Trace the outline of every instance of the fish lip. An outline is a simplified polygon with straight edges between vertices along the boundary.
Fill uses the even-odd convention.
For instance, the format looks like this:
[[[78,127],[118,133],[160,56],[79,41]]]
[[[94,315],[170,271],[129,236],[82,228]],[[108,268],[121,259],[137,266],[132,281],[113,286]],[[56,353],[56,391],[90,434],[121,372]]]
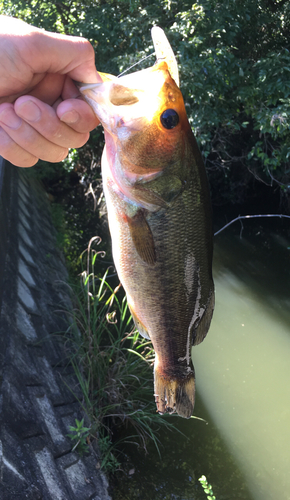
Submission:
[[[86,84],[84,83],[73,80],[73,82],[75,85],[80,91],[94,89],[100,87],[103,83],[104,82],[99,82]]]

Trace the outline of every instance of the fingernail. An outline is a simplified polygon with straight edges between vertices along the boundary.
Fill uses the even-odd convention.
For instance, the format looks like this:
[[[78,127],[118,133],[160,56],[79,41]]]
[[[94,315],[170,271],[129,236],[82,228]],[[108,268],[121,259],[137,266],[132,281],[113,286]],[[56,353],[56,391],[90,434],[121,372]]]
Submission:
[[[0,115],[0,122],[4,125],[10,128],[15,130],[19,128],[20,127],[22,123],[22,119],[18,117],[15,113],[13,109],[10,108],[4,109]]]
[[[80,116],[78,112],[74,110],[73,110],[65,112],[61,117],[60,120],[68,124],[73,124],[79,121],[80,120]]]
[[[30,122],[34,122],[38,121],[41,117],[41,111],[39,107],[33,101],[29,100],[20,105],[17,108],[17,112],[21,117]]]

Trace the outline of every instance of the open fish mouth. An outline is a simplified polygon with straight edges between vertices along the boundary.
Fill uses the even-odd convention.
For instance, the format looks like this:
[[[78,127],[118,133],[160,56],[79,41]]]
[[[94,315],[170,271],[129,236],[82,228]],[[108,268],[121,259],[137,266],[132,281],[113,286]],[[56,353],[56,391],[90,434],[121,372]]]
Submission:
[[[106,95],[106,102],[110,102],[115,106],[127,106],[131,104],[135,104],[139,100],[138,93],[146,91],[152,86],[156,87],[156,82],[152,82],[151,77],[146,78],[146,70],[142,70],[144,73],[144,85],[140,89],[140,79],[137,71],[136,73],[138,80],[138,88],[134,89],[134,78],[132,72],[131,74],[118,77],[101,72],[99,73],[104,83],[109,81],[113,84],[108,88],[109,98]],[[163,30],[157,26],[151,28],[151,35],[155,51],[156,59],[156,63],[163,62],[167,63],[168,71],[179,88],[179,74],[177,61],[171,46]],[[103,83],[98,83],[84,84],[80,82],[74,82],[79,89],[80,93],[88,100],[101,101],[101,95],[104,91]],[[130,86],[125,85],[130,81]]]

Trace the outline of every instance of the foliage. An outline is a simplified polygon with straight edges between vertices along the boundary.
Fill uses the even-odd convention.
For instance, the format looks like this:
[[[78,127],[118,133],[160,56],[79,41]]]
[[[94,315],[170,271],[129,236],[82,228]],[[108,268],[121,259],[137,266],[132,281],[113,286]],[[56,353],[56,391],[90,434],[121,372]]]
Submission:
[[[182,87],[189,118],[205,158],[216,203],[243,201],[247,194],[247,189],[255,177],[268,184],[278,184],[284,194],[289,192],[290,151],[289,113],[290,101],[290,44],[289,40],[290,16],[290,3],[284,0],[258,0],[254,2],[250,0],[199,0],[194,3],[184,0],[163,0],[157,3],[150,0],[93,0],[64,0],[59,2],[2,0],[2,12],[22,18],[39,27],[88,38],[96,49],[97,68],[116,74],[153,50],[149,31],[153,24],[158,24],[165,29],[180,62]],[[99,133],[93,135],[90,146],[94,149],[98,148],[100,137]],[[78,165],[79,151],[68,161]]]
[[[94,243],[100,244],[100,238],[92,238],[87,253],[82,254],[86,261],[86,267],[81,276],[81,281],[72,298],[74,305],[73,310],[67,313],[71,315],[71,326],[68,332],[73,352],[72,361],[83,395],[82,405],[91,422],[94,430],[91,434],[97,436],[103,453],[101,467],[109,469],[117,467],[119,462],[114,453],[123,440],[115,437],[126,427],[130,432],[130,436],[125,438],[143,445],[145,451],[147,439],[152,439],[158,449],[157,433],[160,426],[165,426],[169,429],[173,427],[165,418],[157,415],[153,395],[152,363],[154,358],[151,342],[140,338],[138,332],[132,329],[132,321],[126,299],[120,290],[120,285],[114,288],[108,282],[108,269],[103,277],[96,276],[95,269],[98,264],[98,257],[103,256],[103,252],[97,251],[93,248]]]
[[[210,500],[216,500],[216,498],[213,493],[212,487],[208,482],[206,476],[204,476],[204,475],[200,477],[199,480],[204,490],[204,491],[207,495],[207,499]]]
[[[288,190],[289,177],[290,139],[288,115],[290,91],[289,75],[290,67],[289,38],[286,32],[290,22],[290,13],[289,4],[284,2],[276,3],[266,0],[239,2],[205,0],[193,5],[191,9],[179,12],[172,29],[182,37],[179,43],[179,52],[182,59],[182,73],[186,88],[185,93],[187,102],[191,108],[191,122],[206,158],[206,163],[215,180],[217,171],[222,177],[224,186],[229,178],[232,200],[240,200],[245,182],[240,175],[240,171],[245,177],[245,167],[264,182],[271,184],[275,181],[284,191]],[[224,196],[230,194],[223,191]]]
[[[90,428],[84,426],[84,420],[83,418],[80,422],[77,418],[75,421],[76,426],[70,426],[69,428],[70,432],[67,436],[73,441],[77,441],[76,442],[72,450],[73,452],[76,448],[81,455],[89,451],[88,450],[87,440],[90,434]]]

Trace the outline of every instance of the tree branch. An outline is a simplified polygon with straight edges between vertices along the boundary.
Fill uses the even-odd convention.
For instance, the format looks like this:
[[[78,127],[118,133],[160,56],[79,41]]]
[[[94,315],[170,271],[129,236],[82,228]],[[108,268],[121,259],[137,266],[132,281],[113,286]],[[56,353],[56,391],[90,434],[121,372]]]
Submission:
[[[290,219],[290,216],[282,214],[261,214],[257,215],[250,215],[240,216],[240,215],[231,221],[216,232],[215,231],[214,236],[218,235],[221,232],[235,222],[240,220],[254,218],[261,218],[266,217],[271,218],[275,217],[282,218],[286,218]]]

